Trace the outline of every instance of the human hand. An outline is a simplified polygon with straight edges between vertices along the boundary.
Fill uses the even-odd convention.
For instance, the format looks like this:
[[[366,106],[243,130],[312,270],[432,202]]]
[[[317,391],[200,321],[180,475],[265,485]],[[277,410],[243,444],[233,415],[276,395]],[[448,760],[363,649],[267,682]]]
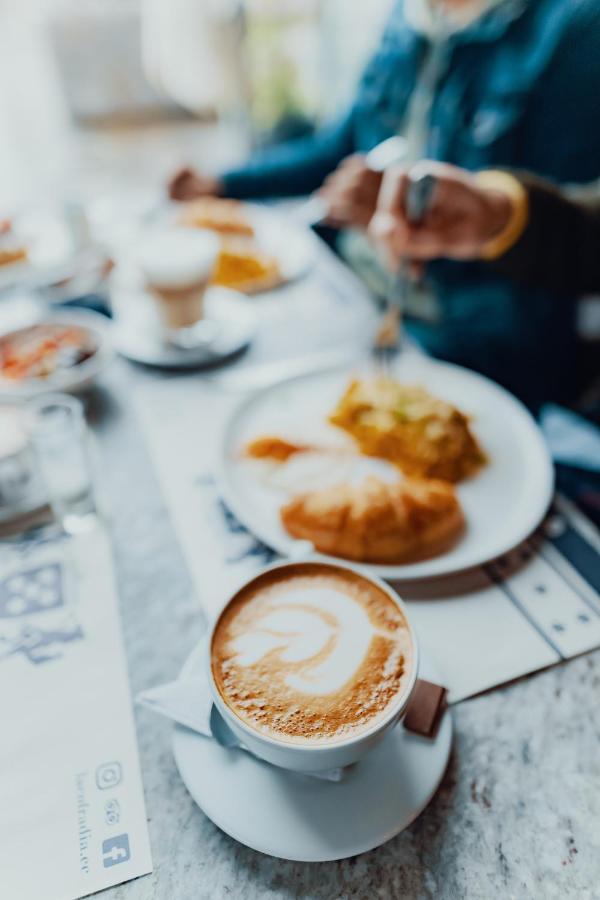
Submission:
[[[352,226],[366,228],[375,210],[383,173],[373,171],[367,167],[365,155],[355,154],[344,159],[333,173],[326,178],[317,195],[327,204],[328,212],[326,222],[335,227],[347,227]]]
[[[392,269],[396,269],[401,259],[424,261],[442,257],[463,260],[480,258],[486,245],[504,230],[512,214],[511,198],[500,190],[482,187],[473,174],[449,164],[425,161],[410,170],[412,175],[429,173],[435,176],[436,184],[428,209],[419,224],[411,224],[407,219],[405,209],[406,196],[409,182],[409,170],[405,167],[395,167],[385,172],[376,210],[369,227],[369,234],[383,250]]]
[[[170,180],[168,184],[168,192],[171,199],[178,201],[187,201],[206,196],[219,196],[222,192],[222,186],[218,178],[199,173],[188,167],[179,170]]]

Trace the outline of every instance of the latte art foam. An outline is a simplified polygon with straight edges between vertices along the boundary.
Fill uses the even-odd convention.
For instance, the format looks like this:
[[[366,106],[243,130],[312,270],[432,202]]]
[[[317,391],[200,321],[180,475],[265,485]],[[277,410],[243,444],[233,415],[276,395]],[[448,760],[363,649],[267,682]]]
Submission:
[[[410,634],[402,612],[385,591],[351,571],[323,565],[299,564],[261,575],[235,597],[223,613],[214,633],[211,654],[212,671],[221,697],[239,718],[250,726],[278,738],[294,741],[319,741],[338,740],[370,727],[390,709],[408,678],[412,659]]]

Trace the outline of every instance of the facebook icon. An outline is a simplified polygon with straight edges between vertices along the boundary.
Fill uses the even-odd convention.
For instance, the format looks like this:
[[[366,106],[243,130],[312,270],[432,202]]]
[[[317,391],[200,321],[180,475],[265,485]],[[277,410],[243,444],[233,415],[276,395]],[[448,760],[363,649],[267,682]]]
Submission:
[[[102,848],[103,863],[104,867],[110,867],[128,861],[130,857],[129,839],[127,834],[121,834],[103,841]]]

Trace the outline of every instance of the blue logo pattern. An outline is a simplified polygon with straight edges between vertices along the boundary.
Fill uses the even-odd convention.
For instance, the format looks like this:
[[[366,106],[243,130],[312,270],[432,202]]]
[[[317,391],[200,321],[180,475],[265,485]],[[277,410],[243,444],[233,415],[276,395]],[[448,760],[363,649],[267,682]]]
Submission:
[[[131,857],[128,834],[121,834],[108,839],[104,840],[102,844],[103,867],[111,867],[128,861]]]
[[[61,563],[54,562],[12,574],[0,582],[0,660],[20,655],[36,666],[62,657],[65,645],[83,639],[84,633],[66,603],[65,577]]]

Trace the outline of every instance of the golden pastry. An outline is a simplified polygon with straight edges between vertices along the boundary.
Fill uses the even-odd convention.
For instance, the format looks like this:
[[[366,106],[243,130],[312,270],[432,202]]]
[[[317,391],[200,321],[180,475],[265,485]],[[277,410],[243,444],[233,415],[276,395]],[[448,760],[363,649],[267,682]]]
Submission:
[[[264,254],[254,242],[247,239],[228,239],[223,242],[217,261],[212,280],[214,284],[250,293],[266,290],[281,282],[281,275],[279,267],[275,259]]]
[[[464,529],[464,518],[460,504],[453,487],[445,481],[407,478],[391,484],[369,475],[362,483],[355,485],[344,483],[323,489],[306,492],[291,499],[280,511],[282,524],[291,536],[312,542],[319,552],[355,561],[390,564],[411,562],[441,553],[453,544]]]
[[[0,266],[11,264],[23,261],[27,259],[27,249],[21,246],[5,247],[0,245]]]
[[[11,219],[0,219],[0,266],[7,265],[26,260],[28,255],[27,249],[16,237],[13,231]]]
[[[430,477],[456,482],[474,473],[485,461],[485,457],[469,427],[468,418],[452,405],[431,395],[421,387],[401,384],[392,379],[381,377],[370,380],[353,380],[329,418],[330,422],[346,431],[354,438],[363,454],[387,459],[409,476]]]

